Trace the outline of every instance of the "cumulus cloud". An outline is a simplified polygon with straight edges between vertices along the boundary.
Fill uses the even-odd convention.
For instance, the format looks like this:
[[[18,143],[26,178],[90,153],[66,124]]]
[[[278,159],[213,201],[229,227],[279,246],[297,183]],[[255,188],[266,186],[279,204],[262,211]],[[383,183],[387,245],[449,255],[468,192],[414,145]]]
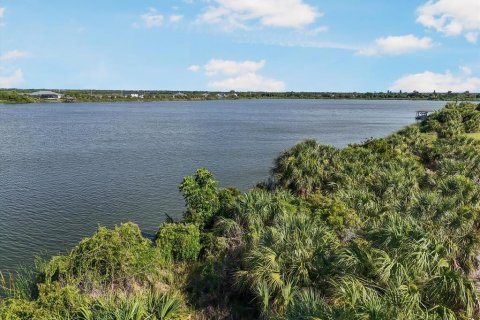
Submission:
[[[4,67],[11,63],[7,63],[3,65],[5,66],[0,66],[0,88],[11,88],[19,83],[23,82],[23,73],[21,69],[12,66]],[[26,57],[30,55],[28,52],[17,50],[13,50],[0,54],[0,62],[9,61]]]
[[[160,27],[163,25],[164,21],[164,16],[158,12],[155,8],[150,8],[148,12],[140,17],[146,27],[149,28]]]
[[[17,50],[12,50],[14,51],[9,51],[5,53],[0,55],[0,61],[15,60],[15,59],[24,58],[30,56],[29,52]]]
[[[244,91],[285,91],[285,82],[259,75],[257,72],[261,70],[266,64],[266,60],[254,61],[248,60],[244,61],[240,61],[216,59],[211,59],[208,63],[203,66],[193,65],[189,67],[189,71],[196,72],[203,70],[206,76],[215,78],[208,83],[208,86],[214,89],[227,91],[231,90]]]
[[[17,68],[18,69],[12,70],[14,71],[9,73],[4,70],[5,69],[0,69],[0,88],[12,88],[16,85],[22,82],[23,82],[23,74],[22,70]]]
[[[276,92],[285,90],[285,86],[284,82],[277,80],[264,77],[252,72],[244,74],[222,80],[209,82],[209,87],[221,90],[252,91],[263,91]]]
[[[321,14],[317,9],[307,4],[302,0],[264,0],[260,1],[256,0],[214,0],[216,5],[211,6],[200,16],[199,20],[210,24],[219,23],[223,24],[227,28],[248,28],[248,22],[256,21],[263,26],[273,27],[300,28],[313,23]]]
[[[409,53],[430,48],[433,46],[433,40],[427,37],[419,38],[411,34],[407,35],[399,36],[392,36],[382,37],[375,40],[375,44],[371,46],[363,48],[357,51],[358,55],[370,56],[379,55],[397,55]]]
[[[451,91],[456,92],[473,91],[471,92],[480,91],[480,77],[476,77],[470,76],[470,69],[465,70],[464,68],[462,75],[455,75],[448,71],[444,73],[435,73],[430,71],[426,71],[422,73],[413,74],[405,76],[397,80],[389,89],[395,91],[401,90],[411,92],[411,91],[426,92],[431,92],[435,91],[440,92],[446,92]]]
[[[469,42],[476,42],[480,28],[480,1],[476,0],[431,0],[426,3],[417,9],[417,22],[429,28],[433,28],[437,31],[442,33],[447,36],[457,36],[463,34]]]

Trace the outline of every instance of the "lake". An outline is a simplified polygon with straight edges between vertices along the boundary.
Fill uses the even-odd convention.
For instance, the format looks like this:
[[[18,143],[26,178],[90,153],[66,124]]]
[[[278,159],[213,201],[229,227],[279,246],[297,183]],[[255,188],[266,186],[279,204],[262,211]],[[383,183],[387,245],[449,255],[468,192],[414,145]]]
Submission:
[[[83,237],[91,235],[99,225],[112,226],[129,220],[138,223],[147,235],[153,235],[166,214],[180,218],[183,211],[183,200],[177,188],[185,175],[190,175],[199,167],[205,167],[214,173],[222,186],[236,186],[245,190],[266,178],[273,160],[281,151],[306,138],[314,138],[323,143],[341,147],[373,137],[381,137],[415,121],[415,110],[440,108],[445,102],[412,101],[299,100],[239,100],[233,101],[43,104],[19,105],[0,105],[0,270],[11,270],[20,263],[29,264],[35,255],[44,253],[55,254],[69,249]]]

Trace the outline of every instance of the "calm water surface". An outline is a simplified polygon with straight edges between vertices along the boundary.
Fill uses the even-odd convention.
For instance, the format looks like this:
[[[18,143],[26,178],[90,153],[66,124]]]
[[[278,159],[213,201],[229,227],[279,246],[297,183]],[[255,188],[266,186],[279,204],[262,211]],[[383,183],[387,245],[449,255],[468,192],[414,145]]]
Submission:
[[[323,143],[340,147],[372,137],[383,136],[413,122],[416,110],[440,108],[444,102],[403,101],[309,100],[252,100],[246,101],[168,102],[99,104],[93,103],[17,105],[0,105],[0,270],[12,269],[20,263],[30,263],[34,255],[44,252],[55,254],[70,248],[85,236],[91,235],[99,225],[111,226],[126,221],[135,221],[148,234],[153,234],[164,218],[164,213],[177,217],[182,216],[183,200],[177,189],[182,178],[202,166],[212,171],[223,186],[233,185],[245,190],[267,177],[272,161],[281,151],[306,138],[314,138]]]

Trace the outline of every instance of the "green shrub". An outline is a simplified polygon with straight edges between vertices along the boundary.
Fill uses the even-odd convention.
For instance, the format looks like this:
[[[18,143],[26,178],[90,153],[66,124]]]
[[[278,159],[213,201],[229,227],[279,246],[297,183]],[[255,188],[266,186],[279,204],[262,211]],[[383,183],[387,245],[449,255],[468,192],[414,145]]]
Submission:
[[[39,306],[36,302],[19,299],[9,299],[1,300],[0,298],[0,319],[5,320],[52,320],[52,315],[48,312]]]
[[[159,253],[152,245],[151,241],[142,237],[139,227],[131,222],[119,226],[112,230],[101,226],[92,237],[83,239],[67,256],[54,257],[45,267],[45,280],[48,284],[53,281],[60,281],[72,283],[79,285],[85,290],[91,290],[115,285],[127,288],[136,282],[151,280],[157,275],[163,262]]]
[[[177,261],[195,261],[197,258],[201,248],[200,239],[200,232],[197,225],[193,224],[169,223],[165,223],[160,226],[156,236],[156,244],[165,259]]]
[[[217,257],[223,254],[227,250],[228,246],[227,239],[224,237],[220,237],[216,236],[213,232],[201,232],[201,236],[202,256],[212,256]]]
[[[62,286],[57,282],[52,284],[39,284],[39,296],[38,301],[39,305],[53,313],[65,318],[78,316],[83,308],[89,304],[89,298],[85,295],[81,294],[78,288],[70,285]]]
[[[146,308],[153,317],[158,320],[165,320],[184,319],[188,318],[184,313],[184,302],[182,298],[179,294],[175,293],[160,293],[157,291],[148,293],[146,301]]]
[[[238,198],[241,194],[240,190],[239,190],[235,188],[227,188],[223,189],[220,189],[218,193],[219,204],[220,206],[219,210],[218,215],[222,217],[230,217],[232,216],[236,206]]]
[[[89,306],[81,309],[81,319],[84,320],[109,319],[127,319],[131,320],[150,319],[156,319],[151,317],[146,310],[144,300],[142,296],[134,295],[130,296],[108,295],[98,299]]]
[[[464,122],[465,132],[468,133],[472,133],[479,132],[480,130],[480,112],[476,111],[474,111],[469,113],[464,116]]]
[[[204,168],[201,168],[196,171],[195,175],[185,177],[179,188],[183,195],[186,205],[185,222],[191,222],[203,227],[212,225],[215,213],[217,213],[220,207],[218,196],[218,183],[214,178],[213,174]]]
[[[361,224],[360,218],[354,210],[348,207],[343,203],[341,201],[324,196],[319,193],[314,193],[306,199],[311,208],[313,214],[321,220],[327,223],[329,226],[338,231],[345,231],[348,229],[359,227]]]

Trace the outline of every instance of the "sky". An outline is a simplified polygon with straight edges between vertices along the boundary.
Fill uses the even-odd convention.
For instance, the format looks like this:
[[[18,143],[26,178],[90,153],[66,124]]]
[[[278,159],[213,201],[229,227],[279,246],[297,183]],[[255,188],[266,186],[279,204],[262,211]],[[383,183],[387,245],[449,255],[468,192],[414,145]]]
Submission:
[[[130,0],[0,0],[0,88],[99,89],[241,91],[304,91],[371,92],[375,91],[480,92],[480,0],[409,0],[397,1],[375,0]]]

